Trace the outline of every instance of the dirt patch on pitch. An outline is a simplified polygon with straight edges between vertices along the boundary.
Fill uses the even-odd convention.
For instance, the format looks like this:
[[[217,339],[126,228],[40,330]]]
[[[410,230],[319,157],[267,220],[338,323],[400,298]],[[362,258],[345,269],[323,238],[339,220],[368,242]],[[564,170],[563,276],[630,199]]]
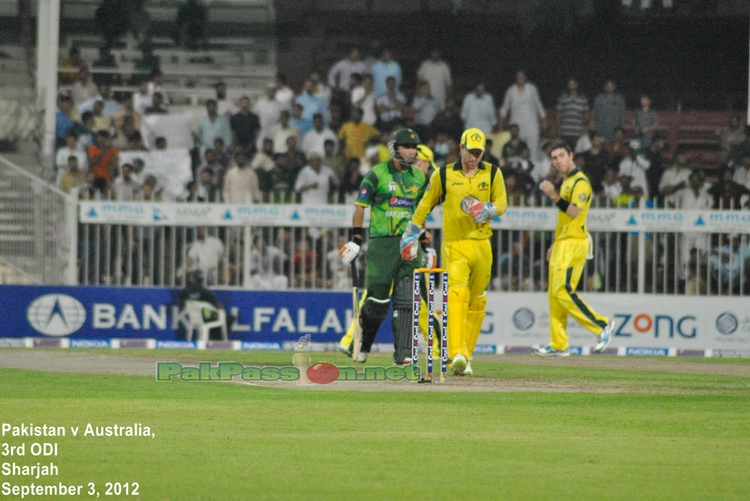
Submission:
[[[422,391],[451,392],[513,392],[604,393],[637,392],[653,393],[660,391],[653,388],[635,389],[630,385],[618,386],[615,378],[608,383],[585,383],[565,381],[556,382],[516,379],[474,377],[449,377],[445,384],[416,384],[412,382],[338,381],[328,385],[299,385],[287,382],[274,382],[252,383],[237,381],[247,385],[308,391],[356,391],[375,392],[386,391],[399,392]],[[571,357],[564,359],[545,359],[529,355],[506,355],[500,356],[482,355],[474,358],[478,361],[491,362],[501,365],[512,364],[576,367],[607,370],[640,371],[750,377],[750,365],[741,363],[723,363],[701,360],[682,360],[653,358],[629,358],[609,356]],[[69,351],[5,349],[0,351],[0,367],[55,372],[113,374],[155,376],[156,359],[117,355],[112,353],[98,353]],[[185,361],[185,365],[195,366],[195,361]]]

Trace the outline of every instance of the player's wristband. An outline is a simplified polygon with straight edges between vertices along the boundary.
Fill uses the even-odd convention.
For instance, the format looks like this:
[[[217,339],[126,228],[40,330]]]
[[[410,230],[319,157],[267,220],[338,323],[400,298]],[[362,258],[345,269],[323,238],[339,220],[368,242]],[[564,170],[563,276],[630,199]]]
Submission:
[[[353,227],[352,230],[352,241],[353,241],[358,244],[361,244],[363,240],[364,236],[364,229],[361,227]]]
[[[564,213],[568,211],[567,210],[570,204],[569,202],[561,198],[556,202],[556,204],[560,211]]]

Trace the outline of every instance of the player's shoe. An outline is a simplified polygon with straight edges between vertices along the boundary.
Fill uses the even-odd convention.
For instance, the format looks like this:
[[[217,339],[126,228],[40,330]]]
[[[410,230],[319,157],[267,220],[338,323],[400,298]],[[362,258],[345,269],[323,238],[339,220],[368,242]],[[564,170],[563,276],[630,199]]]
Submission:
[[[467,361],[465,357],[461,354],[457,354],[452,361],[452,367],[454,375],[464,375],[467,365]]]
[[[360,351],[360,352],[356,360],[356,362],[361,363],[365,363],[367,360],[368,356],[368,352]]]
[[[353,351],[352,353],[353,345],[339,344],[339,351],[346,355],[350,357],[352,357]]]
[[[412,365],[413,361],[411,357],[407,357],[400,363],[394,360],[394,365],[397,366],[402,366],[404,367]]]
[[[534,348],[533,351],[534,354],[539,356],[550,357],[554,356],[559,357],[568,357],[570,354],[568,348],[561,350],[557,350],[548,345]]]
[[[466,367],[463,373],[464,375],[468,376],[472,376],[473,374],[473,370],[471,365],[471,361],[468,361],[466,365]]]
[[[615,327],[615,321],[610,321],[601,333],[597,338],[598,342],[593,350],[597,353],[600,353],[604,351],[610,343],[610,339]]]

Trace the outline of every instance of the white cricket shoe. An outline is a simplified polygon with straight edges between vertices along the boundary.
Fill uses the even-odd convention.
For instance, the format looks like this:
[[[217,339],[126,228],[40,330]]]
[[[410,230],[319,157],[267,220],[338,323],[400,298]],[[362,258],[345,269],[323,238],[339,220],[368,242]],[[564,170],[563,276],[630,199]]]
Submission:
[[[365,363],[367,360],[368,356],[368,352],[360,351],[360,352],[356,360],[356,362],[361,363]]]
[[[601,353],[606,349],[610,342],[611,336],[613,332],[616,325],[614,321],[610,321],[599,336],[597,336],[598,342],[593,350],[597,353]]]
[[[473,374],[473,370],[471,365],[471,361],[468,361],[466,365],[466,367],[463,373],[464,375],[468,376],[472,376]]]
[[[534,348],[533,353],[538,356],[549,357],[555,356],[560,357],[568,357],[570,354],[568,348],[561,350],[557,350],[548,345]]]

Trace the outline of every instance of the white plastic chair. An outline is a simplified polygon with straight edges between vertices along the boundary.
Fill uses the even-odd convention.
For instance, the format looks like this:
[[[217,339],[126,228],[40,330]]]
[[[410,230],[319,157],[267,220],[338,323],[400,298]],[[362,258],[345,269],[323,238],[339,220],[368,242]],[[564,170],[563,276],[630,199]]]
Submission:
[[[185,305],[187,310],[190,325],[187,331],[187,340],[191,342],[193,335],[193,331],[197,329],[199,333],[198,338],[199,341],[208,341],[209,333],[212,328],[221,327],[222,340],[228,340],[226,324],[226,313],[224,309],[219,309],[210,303],[202,301],[192,300],[186,300]],[[203,317],[203,310],[204,308],[217,313],[217,319],[212,321],[206,321]]]

